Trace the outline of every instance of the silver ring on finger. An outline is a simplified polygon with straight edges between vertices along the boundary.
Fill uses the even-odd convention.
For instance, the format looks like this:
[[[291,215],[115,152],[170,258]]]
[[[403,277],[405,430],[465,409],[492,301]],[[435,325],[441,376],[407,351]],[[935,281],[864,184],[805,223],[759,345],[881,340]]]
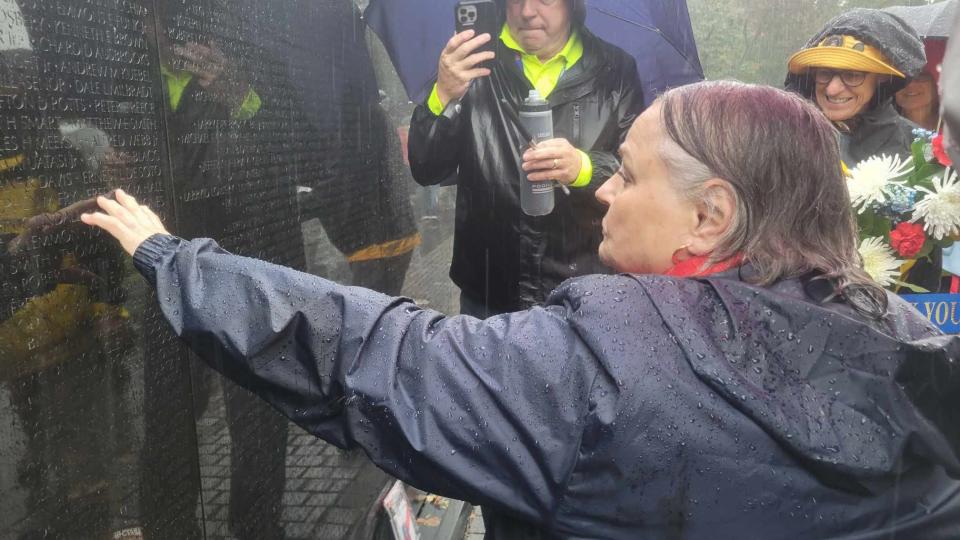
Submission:
[[[554,158],[553,160],[552,169],[557,169],[559,165],[558,158]]]

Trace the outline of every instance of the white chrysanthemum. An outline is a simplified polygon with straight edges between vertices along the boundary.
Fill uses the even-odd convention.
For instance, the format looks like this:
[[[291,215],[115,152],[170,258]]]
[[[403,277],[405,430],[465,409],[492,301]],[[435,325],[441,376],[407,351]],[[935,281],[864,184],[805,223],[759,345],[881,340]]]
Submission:
[[[902,162],[899,156],[882,156],[874,156],[862,161],[850,171],[847,185],[853,206],[861,213],[872,203],[882,204],[892,195],[891,190],[896,186],[904,186],[904,181],[898,180],[910,171],[912,165],[910,161]]]
[[[916,204],[911,222],[923,221],[924,229],[932,237],[937,240],[942,240],[945,236],[960,234],[960,184],[956,170],[946,168],[942,177],[933,177],[934,191],[921,187],[917,189],[927,194]]]
[[[891,248],[887,246],[882,237],[870,237],[862,240],[858,250],[863,261],[864,270],[870,275],[872,279],[882,286],[886,287],[894,284],[895,280],[899,279],[901,266],[904,262],[896,258]]]

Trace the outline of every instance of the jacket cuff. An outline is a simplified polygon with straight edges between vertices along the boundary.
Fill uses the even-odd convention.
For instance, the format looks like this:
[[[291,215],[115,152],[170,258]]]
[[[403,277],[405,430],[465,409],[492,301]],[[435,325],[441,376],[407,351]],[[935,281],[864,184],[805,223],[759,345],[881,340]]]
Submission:
[[[179,246],[182,240],[178,237],[170,235],[158,234],[154,234],[139,245],[133,256],[133,262],[135,267],[152,285],[156,285],[156,267],[160,264],[164,256],[176,250]]]
[[[581,157],[581,170],[574,182],[570,184],[570,187],[576,188],[588,186],[592,180],[593,172],[593,165],[590,156],[586,153],[578,149],[577,150]]]
[[[253,118],[260,110],[262,103],[262,101],[260,97],[251,87],[245,95],[244,99],[234,112],[232,116],[233,120],[243,121]]]
[[[427,105],[429,110],[436,116],[440,116],[444,110],[444,106],[441,102],[439,97],[437,87],[438,89],[436,82],[433,86],[431,93],[427,101]]]

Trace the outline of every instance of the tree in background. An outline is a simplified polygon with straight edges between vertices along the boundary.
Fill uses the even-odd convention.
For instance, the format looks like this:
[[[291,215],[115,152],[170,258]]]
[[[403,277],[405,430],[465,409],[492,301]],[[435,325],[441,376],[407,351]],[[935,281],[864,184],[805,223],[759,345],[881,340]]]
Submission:
[[[780,88],[785,77],[787,59],[833,16],[856,7],[883,8],[895,5],[920,5],[934,2],[936,0],[761,0],[688,0],[688,6],[702,64],[708,79],[737,79],[745,82],[769,84]]]

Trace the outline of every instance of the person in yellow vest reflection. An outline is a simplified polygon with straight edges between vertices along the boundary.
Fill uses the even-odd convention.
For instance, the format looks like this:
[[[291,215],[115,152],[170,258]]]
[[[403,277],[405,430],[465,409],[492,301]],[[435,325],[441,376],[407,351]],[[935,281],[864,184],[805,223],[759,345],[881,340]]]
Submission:
[[[276,108],[264,92],[247,79],[253,75],[229,47],[217,43],[217,36],[190,30],[206,21],[189,17],[231,17],[230,7],[219,7],[217,13],[194,15],[182,6],[158,5],[160,70],[177,218],[176,229],[184,234],[216,238],[236,254],[262,257],[300,269],[304,268],[303,243],[299,228],[295,186],[287,177],[265,177],[263,158],[272,158],[270,133],[260,133],[258,123]],[[193,421],[213,413],[212,399],[222,387],[224,419],[229,433],[230,470],[227,524],[231,534],[241,540],[271,540],[283,538],[282,511],[289,423],[269,407],[261,404],[247,391],[185,358],[183,364],[192,389]],[[185,379],[174,375],[174,367],[150,357],[145,362],[145,442],[141,458],[142,533],[145,538],[201,538],[204,532],[195,515],[202,487],[197,476],[184,483],[183,475],[171,474],[165,469],[194,467],[184,459],[196,451],[195,427],[176,418],[184,402],[166,397],[180,393]],[[250,225],[250,216],[284,225],[276,230]],[[184,357],[194,356],[184,349]],[[255,442],[253,434],[264,438]]]
[[[332,242],[347,258],[355,284],[390,294],[399,294],[415,248],[422,242],[415,225],[408,190],[401,177],[392,171],[390,155],[402,151],[399,137],[392,128],[387,114],[379,104],[355,98],[366,93],[352,89],[337,102],[344,133],[338,133],[340,171],[343,176],[328,179],[306,179],[305,183],[322,186],[320,190],[305,189],[302,219],[313,216],[319,217]],[[263,99],[216,45],[189,42],[169,46],[172,61],[181,68],[161,67],[170,108],[171,132],[180,133],[190,131],[200,118],[212,118],[210,108],[221,109],[218,116],[238,122],[254,119],[264,106]],[[190,221],[203,220],[198,233],[229,244],[228,218],[220,214],[222,205],[238,204],[228,195],[227,201],[203,199],[204,211],[190,214]],[[175,179],[181,181],[196,176],[210,157],[205,146],[174,140]],[[352,85],[376,86],[375,78],[367,82],[363,67],[371,63],[364,49],[355,65],[358,75]],[[186,110],[197,107],[192,101],[194,93],[203,95],[203,113]],[[308,140],[317,137],[316,129],[298,136]],[[209,178],[200,186],[189,186],[188,191],[208,188]],[[349,215],[332,206],[342,203],[349,207]],[[232,193],[232,186],[224,186],[223,193]],[[332,156],[317,156],[327,160]]]

